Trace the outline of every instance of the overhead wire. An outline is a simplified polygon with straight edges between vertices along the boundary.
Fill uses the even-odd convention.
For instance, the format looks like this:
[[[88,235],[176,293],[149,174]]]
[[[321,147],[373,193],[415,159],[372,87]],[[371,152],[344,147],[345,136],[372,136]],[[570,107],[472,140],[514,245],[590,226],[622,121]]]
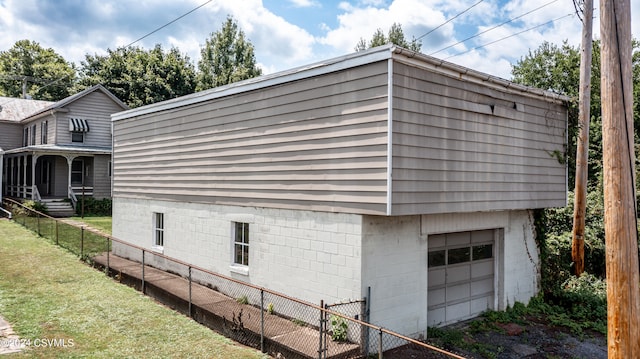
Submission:
[[[470,10],[484,1],[485,0],[480,0],[463,11],[454,16],[446,21],[440,25],[432,29],[431,30],[415,39],[416,41],[421,39],[426,36],[427,36],[455,19]]]
[[[554,0],[527,12],[503,22],[488,29],[466,38],[455,43],[451,45],[447,46],[429,54],[432,56],[438,53],[448,49],[462,43],[491,31],[495,29],[503,26],[514,21],[541,9],[549,5],[558,1],[559,0]]]
[[[141,37],[137,39],[125,46],[123,47],[128,47],[145,38],[172,24],[181,19],[201,8],[209,3],[213,1],[214,0],[209,0],[187,12],[183,14],[171,21],[161,26]]]
[[[442,59],[445,60],[465,54],[474,50],[488,46],[493,44],[510,38],[521,34],[547,25],[560,20],[567,17],[574,16],[576,13],[569,13],[569,14],[562,16],[546,22],[526,29],[510,35],[490,42],[479,46],[474,47],[468,50],[452,55]]]

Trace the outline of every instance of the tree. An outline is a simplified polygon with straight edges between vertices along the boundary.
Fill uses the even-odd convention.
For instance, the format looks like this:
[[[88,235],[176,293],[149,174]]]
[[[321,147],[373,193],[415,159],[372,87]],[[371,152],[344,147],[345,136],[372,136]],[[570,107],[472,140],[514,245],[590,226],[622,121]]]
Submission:
[[[120,99],[132,108],[186,95],[194,92],[196,83],[194,66],[186,55],[182,55],[176,47],[165,53],[160,45],[156,45],[153,49],[146,51],[137,47],[119,48],[115,50],[108,49],[108,55],[87,55],[82,63],[79,85],[80,89],[100,83]]]
[[[198,70],[196,91],[199,91],[228,84],[262,75],[261,69],[257,66],[254,51],[254,46],[246,39],[243,31],[239,29],[237,24],[232,17],[227,17],[226,21],[223,25],[222,29],[211,34],[201,52],[201,59],[198,63]]]
[[[11,49],[0,52],[0,95],[11,97],[30,97],[40,100],[57,101],[70,95],[71,86],[76,79],[76,71],[74,66],[50,48],[46,49],[36,42],[27,40],[20,40],[15,43]]]
[[[421,42],[415,39],[415,36],[410,42],[406,40],[401,25],[397,23],[393,23],[388,32],[388,36],[385,36],[381,28],[377,28],[367,46],[366,39],[360,38],[355,47],[355,51],[362,51],[371,48],[384,45],[390,43],[409,49],[413,51],[419,52],[421,48]]]

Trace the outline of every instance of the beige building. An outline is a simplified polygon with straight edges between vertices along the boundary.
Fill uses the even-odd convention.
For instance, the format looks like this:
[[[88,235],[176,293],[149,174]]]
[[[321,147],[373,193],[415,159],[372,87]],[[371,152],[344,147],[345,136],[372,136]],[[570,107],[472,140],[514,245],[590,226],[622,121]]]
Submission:
[[[526,302],[538,292],[539,264],[531,209],[559,206],[566,204],[567,171],[559,157],[566,151],[567,97],[519,85],[401,48],[389,45],[123,112],[112,115],[114,134],[113,233],[117,238],[214,271],[316,303],[361,298],[371,289],[371,322],[408,335],[424,334],[427,326],[443,325],[475,316],[487,309],[502,309],[516,301]],[[114,247],[116,254],[134,256],[124,248]]]

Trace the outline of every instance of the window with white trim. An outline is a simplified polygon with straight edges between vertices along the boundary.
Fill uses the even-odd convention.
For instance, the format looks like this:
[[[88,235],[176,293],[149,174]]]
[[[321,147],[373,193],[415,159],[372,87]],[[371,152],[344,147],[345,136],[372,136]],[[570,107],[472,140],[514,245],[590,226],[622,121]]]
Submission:
[[[234,222],[233,252],[234,254],[233,259],[234,265],[249,266],[249,223],[238,222]]]
[[[48,121],[43,121],[41,124],[41,144],[47,144],[48,140]]]
[[[29,145],[28,143],[29,137],[29,128],[28,126],[23,129],[23,146],[25,146],[25,147]]]
[[[29,144],[33,145],[31,146],[36,145],[36,126],[34,123],[31,128],[31,143]]]
[[[164,214],[160,213],[154,212],[154,236],[153,247],[157,249],[163,249],[164,243]]]
[[[71,132],[71,139],[72,143],[84,143],[84,132]]]

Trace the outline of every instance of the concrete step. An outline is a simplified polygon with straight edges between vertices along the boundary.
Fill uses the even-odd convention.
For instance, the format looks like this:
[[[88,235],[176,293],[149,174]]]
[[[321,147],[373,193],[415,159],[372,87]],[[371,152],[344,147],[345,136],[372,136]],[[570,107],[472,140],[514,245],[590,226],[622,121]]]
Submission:
[[[47,206],[48,212],[50,216],[57,217],[70,217],[75,215],[75,211],[72,206],[70,202],[58,199],[43,199],[41,202]]]

